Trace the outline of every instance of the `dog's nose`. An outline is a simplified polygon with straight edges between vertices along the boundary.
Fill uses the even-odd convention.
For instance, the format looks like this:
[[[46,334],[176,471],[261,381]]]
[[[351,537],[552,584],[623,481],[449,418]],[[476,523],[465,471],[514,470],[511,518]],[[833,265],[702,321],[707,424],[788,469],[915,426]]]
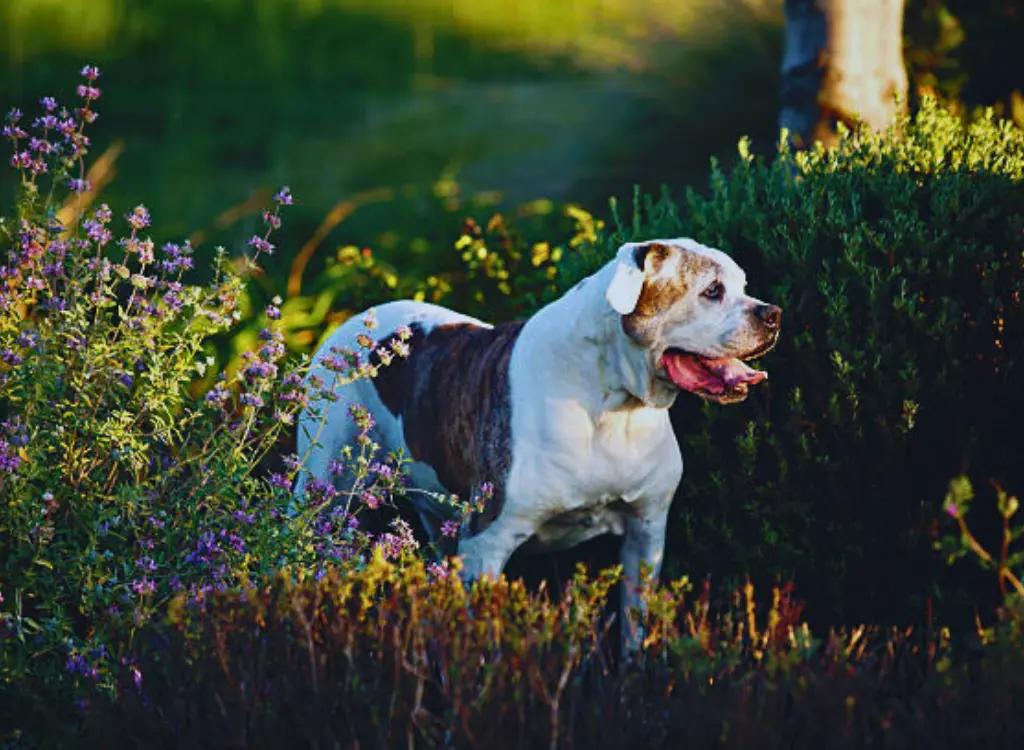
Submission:
[[[755,308],[754,313],[758,320],[767,328],[771,330],[776,330],[780,327],[782,310],[776,305],[765,304],[759,305]]]

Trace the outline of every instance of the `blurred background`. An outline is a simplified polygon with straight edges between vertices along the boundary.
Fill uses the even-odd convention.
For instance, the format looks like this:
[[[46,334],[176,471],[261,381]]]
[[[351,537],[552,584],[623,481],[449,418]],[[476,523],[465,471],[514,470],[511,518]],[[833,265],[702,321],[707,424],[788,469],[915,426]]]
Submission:
[[[43,94],[71,103],[82,64],[97,64],[103,73],[92,157],[106,156],[101,198],[122,212],[143,201],[153,212],[155,240],[191,238],[202,256],[219,243],[235,254],[259,225],[259,211],[275,188],[287,183],[298,198],[277,241],[283,252],[266,262],[266,292],[305,292],[301,281],[285,284],[298,249],[307,246],[301,273],[310,280],[342,245],[365,247],[409,273],[422,275],[458,262],[451,249],[464,215],[499,209],[534,216],[549,215],[566,200],[605,215],[610,195],[628,199],[635,183],[647,190],[704,184],[711,155],[731,160],[740,136],[751,135],[756,152],[771,152],[776,138],[784,17],[782,0],[3,0],[0,14],[0,109],[20,106],[33,116]],[[964,106],[1012,106],[1024,72],[1024,11],[1007,0],[908,0],[904,44],[913,95],[927,89]],[[0,171],[0,203],[6,212],[13,202],[12,169]]]

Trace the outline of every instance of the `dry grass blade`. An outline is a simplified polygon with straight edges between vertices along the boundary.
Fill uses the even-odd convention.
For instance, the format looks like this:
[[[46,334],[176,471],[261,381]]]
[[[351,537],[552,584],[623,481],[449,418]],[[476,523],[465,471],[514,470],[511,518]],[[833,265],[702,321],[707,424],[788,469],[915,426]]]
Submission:
[[[71,193],[65,202],[57,212],[57,219],[65,227],[70,226],[78,221],[84,212],[88,209],[103,190],[113,179],[116,175],[115,163],[125,148],[122,140],[117,140],[96,159],[86,174],[86,179],[90,186],[89,190],[79,193]]]
[[[289,274],[287,290],[290,297],[300,295],[303,272],[317,249],[332,230],[360,207],[368,204],[390,200],[394,195],[394,191],[388,188],[378,188],[362,192],[351,198],[340,201],[329,211],[313,235],[303,246],[293,261]]]

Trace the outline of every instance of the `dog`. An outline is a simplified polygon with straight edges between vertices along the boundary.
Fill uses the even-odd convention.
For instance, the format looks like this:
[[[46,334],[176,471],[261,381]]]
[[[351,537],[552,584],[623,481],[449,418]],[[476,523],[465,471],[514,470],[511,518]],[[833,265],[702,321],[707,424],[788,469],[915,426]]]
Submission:
[[[328,480],[330,463],[359,432],[347,413],[354,403],[366,408],[376,421],[369,436],[387,452],[399,450],[409,459],[409,497],[433,540],[453,511],[435,496],[454,493],[465,499],[484,482],[494,486],[486,505],[461,526],[457,547],[467,577],[500,574],[514,551],[546,552],[567,549],[608,531],[624,537],[620,557],[625,584],[621,604],[623,616],[641,603],[638,591],[643,568],[654,578],[660,574],[669,508],[683,474],[683,460],[667,412],[682,390],[719,404],[740,403],[768,375],[744,363],[768,352],[779,338],[781,309],[747,295],[745,273],[728,255],[688,238],[625,243],[607,264],[526,320],[495,325],[428,303],[398,300],[373,308],[378,326],[368,335],[358,315],[333,332],[314,355],[310,375],[331,382],[324,358],[370,346],[379,369],[375,378],[358,380],[340,388],[335,400],[312,405],[326,410],[319,418],[307,410],[299,420],[298,450],[308,460],[294,490],[301,503],[308,477]],[[395,357],[385,367],[379,359],[398,345],[410,348],[407,358]],[[636,648],[638,634],[623,626],[625,648]]]

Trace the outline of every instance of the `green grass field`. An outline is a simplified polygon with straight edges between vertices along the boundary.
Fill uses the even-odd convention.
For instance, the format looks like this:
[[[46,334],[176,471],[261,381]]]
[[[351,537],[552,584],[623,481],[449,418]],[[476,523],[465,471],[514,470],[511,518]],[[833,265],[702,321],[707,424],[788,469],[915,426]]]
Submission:
[[[42,94],[71,100],[79,66],[92,61],[104,71],[94,155],[120,138],[124,147],[103,197],[121,211],[144,199],[169,235],[204,230],[204,241],[233,247],[249,234],[251,214],[241,211],[217,221],[221,213],[278,184],[290,184],[300,199],[283,244],[301,246],[332,207],[367,191],[389,191],[347,217],[322,243],[325,249],[344,243],[371,244],[392,257],[403,257],[415,238],[426,259],[453,240],[438,211],[435,186],[458,183],[465,192],[494,191],[511,204],[535,198],[570,199],[602,211],[609,194],[627,195],[636,181],[651,189],[702,181],[711,154],[729,155],[742,134],[752,134],[761,148],[772,148],[782,7],[778,0],[582,0],[554,3],[543,0],[215,0],[9,0],[0,10],[0,107],[20,106],[30,112]],[[6,173],[0,180],[0,201],[10,206],[12,186]]]

